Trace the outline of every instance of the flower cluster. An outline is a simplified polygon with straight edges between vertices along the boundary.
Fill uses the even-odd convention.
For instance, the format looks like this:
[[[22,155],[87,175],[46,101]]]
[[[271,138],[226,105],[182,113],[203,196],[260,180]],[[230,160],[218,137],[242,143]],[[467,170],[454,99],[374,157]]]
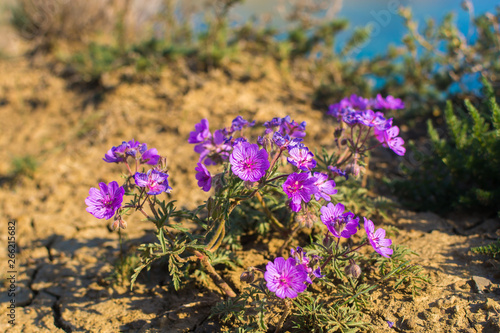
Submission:
[[[146,144],[138,142],[133,139],[127,142],[123,141],[121,145],[112,147],[105,155],[106,156],[102,159],[106,162],[111,163],[126,163],[127,157],[131,157],[138,161],[142,164],[154,165],[158,164],[160,157],[156,148],[148,149]]]
[[[188,142],[196,145],[194,150],[200,153],[200,159],[195,169],[198,184],[205,192],[210,190],[213,177],[205,165],[219,164],[228,159],[231,166],[232,173],[242,180],[248,182],[264,181],[265,176],[271,168],[270,155],[274,155],[273,163],[284,153],[287,157],[287,162],[297,170],[289,174],[287,179],[282,186],[284,192],[290,199],[289,207],[295,212],[299,212],[313,197],[318,201],[322,199],[330,202],[331,196],[337,193],[334,180],[330,180],[327,173],[312,172],[317,165],[314,155],[302,142],[305,132],[306,122],[298,123],[287,116],[283,118],[276,118],[264,123],[265,130],[263,135],[256,141],[261,145],[250,143],[243,135],[235,139],[227,137],[244,128],[253,126],[255,122],[249,122],[239,116],[234,119],[230,128],[215,131],[213,136],[209,130],[208,123],[206,119],[195,125],[195,131],[191,131]]]
[[[210,131],[208,119],[202,119],[189,134],[188,141],[200,156],[195,168],[198,187],[207,192],[215,187],[215,192],[198,211],[175,210],[174,201],[163,202],[156,196],[172,192],[165,158],[160,156],[155,148],[148,149],[146,144],[131,140],[109,149],[102,160],[108,163],[124,163],[128,172],[122,187],[115,181],[99,184],[99,188],[91,188],[85,201],[89,213],[100,219],[115,218],[111,228],[126,228],[127,224],[122,217],[131,209],[138,211],[158,227],[157,237],[162,247],[162,255],[176,254],[168,259],[180,261],[177,246],[183,242],[183,251],[191,252],[191,258],[198,258],[217,284],[231,297],[237,296],[215,271],[206,253],[214,253],[226,239],[226,229],[230,212],[243,200],[257,199],[270,224],[279,234],[289,238],[283,243],[282,249],[302,226],[310,227],[320,219],[326,228],[323,245],[315,244],[308,254],[302,247],[292,248],[289,259],[278,257],[267,263],[265,272],[255,267],[242,276],[242,280],[252,283],[255,269],[262,271],[269,291],[282,299],[295,298],[317,279],[322,278],[327,264],[338,259],[349,261],[348,274],[355,278],[360,277],[361,269],[355,262],[353,252],[366,245],[371,245],[381,256],[389,258],[393,253],[391,240],[386,238],[385,229],[375,230],[374,222],[364,217],[365,241],[355,248],[352,238],[360,227],[360,220],[341,203],[330,202],[337,191],[334,177],[358,176],[364,165],[358,165],[358,160],[364,157],[365,145],[370,133],[379,141],[378,145],[389,148],[402,156],[405,152],[403,139],[399,138],[399,128],[392,125],[392,118],[387,120],[381,110],[403,108],[401,100],[392,97],[367,99],[353,95],[332,106],[329,113],[342,122],[334,134],[340,154],[324,152],[317,156],[303,143],[306,133],[306,123],[293,120],[288,116],[266,121],[256,143],[243,134],[255,126],[255,121],[248,121],[238,115],[228,127]],[[173,216],[190,219],[209,231],[199,238],[167,221]],[[276,198],[286,201],[293,214],[282,214],[279,219],[272,214],[283,206]],[[133,196],[129,203],[122,206],[124,195]],[[204,206],[208,213],[204,218],[197,215]],[[213,176],[208,169],[217,167],[221,170]],[[345,247],[338,247],[343,238],[348,240]],[[185,239],[191,239],[190,244],[185,244]],[[148,207],[153,214],[147,214]]]
[[[140,189],[139,200],[150,195],[157,195],[164,192],[169,193],[172,189],[167,181],[168,175],[164,165],[165,160],[161,158],[156,148],[147,149],[147,145],[134,140],[124,141],[121,145],[112,147],[104,156],[103,161],[110,163],[124,163],[127,167],[129,174],[126,183],[128,188],[136,187]],[[114,223],[112,225],[113,229],[119,227],[125,229],[127,225],[123,219],[121,211],[125,188],[119,185],[115,180],[106,185],[105,183],[99,183],[99,189],[93,187],[89,191],[89,195],[85,201],[88,206],[86,210],[97,218],[102,219],[109,219],[115,215]],[[135,159],[135,172],[133,172],[127,160],[129,157]],[[154,167],[146,172],[138,172],[141,165]],[[134,207],[140,210],[140,207]]]
[[[332,116],[352,130],[354,126],[358,126],[360,129],[356,143],[360,142],[360,138],[364,144],[372,129],[374,135],[384,147],[388,147],[400,156],[404,156],[405,152],[404,144],[404,140],[397,136],[399,133],[399,128],[393,125],[393,118],[387,119],[382,111],[387,110],[404,108],[404,104],[401,100],[389,95],[384,99],[380,94],[374,99],[367,99],[353,94],[348,98],[344,98],[338,103],[331,105],[327,114]]]
[[[216,165],[228,160],[230,154],[235,144],[242,141],[247,141],[243,138],[233,138],[237,131],[241,131],[245,128],[254,126],[255,121],[249,122],[238,115],[232,122],[232,125],[228,128],[226,128],[215,130],[213,134],[209,131],[209,123],[207,119],[202,119],[201,122],[195,125],[195,130],[191,132],[187,143],[196,144],[194,150],[200,155],[199,162],[208,165]]]

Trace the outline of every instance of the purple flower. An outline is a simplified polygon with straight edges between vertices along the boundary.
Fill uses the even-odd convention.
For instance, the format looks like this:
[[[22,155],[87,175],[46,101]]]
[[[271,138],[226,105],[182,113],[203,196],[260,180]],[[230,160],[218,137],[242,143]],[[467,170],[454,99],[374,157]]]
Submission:
[[[127,142],[123,142],[122,144],[116,147],[115,146],[110,149],[105,155],[106,156],[102,159],[106,162],[109,163],[116,163],[125,162],[127,157],[127,152],[128,146]]]
[[[320,210],[322,215],[320,217],[323,223],[327,226],[328,230],[332,233],[332,235],[338,238],[342,237],[345,238],[349,238],[356,233],[359,225],[359,217],[354,219],[354,214],[350,212],[343,213],[345,208],[343,204],[339,203],[335,205],[333,203],[329,203],[327,206],[323,206]]]
[[[386,109],[388,110],[403,109],[405,105],[404,104],[401,99],[393,97],[394,96],[388,95],[385,99],[380,95],[382,94],[378,94],[376,97],[376,105],[378,109]]]
[[[375,129],[383,131],[389,129],[392,125],[393,118],[386,119],[381,112],[376,112],[375,115],[375,119],[374,117],[373,123],[375,127]]]
[[[279,147],[283,149],[286,148],[296,147],[300,147],[304,145],[300,142],[304,140],[301,138],[293,138],[293,139],[287,134],[284,135],[279,132],[275,132],[273,136],[273,142]]]
[[[195,169],[197,172],[196,176],[195,176],[198,181],[198,185],[203,191],[207,192],[210,190],[212,181],[212,177],[210,173],[204,165],[200,163],[197,163],[197,167]]]
[[[251,127],[255,125],[255,121],[251,122],[246,121],[248,120],[243,119],[241,115],[238,115],[232,122],[232,123],[230,131],[232,133],[236,131],[240,130],[246,127]]]
[[[321,275],[321,268],[313,269],[322,257],[316,255],[312,255],[312,260],[307,256],[307,252],[303,250],[299,245],[295,251],[292,247],[291,251],[291,255],[296,261],[298,265],[302,265],[307,274],[306,283],[312,284],[311,276],[313,275],[318,278],[324,277],[324,275]]]
[[[345,114],[345,110],[349,107],[351,106],[349,101],[348,100],[344,98],[338,103],[329,106],[329,111],[326,113],[334,117],[338,120]]]
[[[211,137],[211,134],[209,130],[209,124],[207,119],[202,119],[199,123],[195,125],[195,131],[190,132],[190,135],[187,142],[193,144],[202,142]]]
[[[353,126],[359,122],[359,120],[358,119],[361,112],[355,110],[351,108],[347,108],[349,109],[346,109],[342,117],[342,121],[350,126]]]
[[[293,173],[288,176],[286,181],[282,185],[284,191],[288,196],[291,200],[290,204],[290,208],[295,212],[300,211],[301,207],[301,202],[303,201],[307,203],[311,200],[311,195],[312,195],[318,192],[318,188],[314,183],[316,182],[316,178],[311,176],[307,173]]]
[[[392,245],[392,240],[385,238],[386,233],[384,229],[380,228],[375,231],[374,224],[373,222],[365,217],[364,220],[364,224],[368,239],[375,251],[384,257],[389,258],[393,254],[393,250],[388,247]]]
[[[305,291],[307,287],[305,283],[307,278],[307,274],[302,265],[296,265],[295,258],[289,258],[285,261],[283,257],[277,257],[274,262],[269,262],[266,266],[266,270],[264,277],[267,283],[267,287],[270,291],[275,293],[278,297],[283,299],[287,297],[289,298],[293,298],[297,297],[298,293]]]
[[[337,190],[335,188],[336,185],[334,180],[328,180],[328,175],[324,173],[320,173],[316,172],[315,171],[314,176],[316,179],[315,185],[318,187],[318,191],[315,195],[316,202],[317,201],[318,201],[322,198],[326,200],[326,201],[330,201],[331,197],[329,196],[336,194]]]
[[[111,181],[108,186],[104,182],[99,183],[99,189],[95,188],[91,188],[89,191],[89,195],[86,199],[85,202],[87,206],[87,212],[99,219],[108,219],[112,217],[118,209],[120,209],[125,191],[123,187],[119,186],[116,181]]]
[[[156,148],[152,148],[142,153],[141,159],[141,163],[149,164],[150,165],[156,165],[158,162],[160,158],[160,156]]]
[[[263,126],[266,127],[265,134],[268,134],[273,132],[275,127],[276,127],[280,126],[281,120],[281,118],[277,117],[276,117],[269,121],[264,123]]]
[[[132,140],[131,140],[127,142],[123,142],[123,144],[127,144],[126,154],[134,157],[136,156],[138,152],[142,154],[143,153],[147,150],[147,145],[134,140],[133,138]]]
[[[402,138],[398,137],[399,132],[399,128],[396,126],[394,126],[384,132],[384,141],[388,146],[391,150],[393,150],[396,154],[400,156],[404,156],[406,149],[403,147],[404,141]]]
[[[351,107],[361,111],[366,109],[371,105],[371,101],[368,99],[362,97],[355,94],[352,94],[349,99],[351,106]]]
[[[243,180],[248,181],[255,182],[261,179],[265,174],[270,165],[268,158],[268,154],[265,149],[259,149],[258,144],[251,144],[247,142],[242,142],[235,146],[229,158],[232,168],[233,173]]]
[[[221,163],[225,160],[227,160],[232,149],[232,145],[227,143],[226,144],[226,139],[222,131],[223,130],[216,130],[213,136],[202,143],[195,146],[194,151],[200,154],[199,162],[203,161],[207,165],[215,165]]]
[[[298,148],[297,147],[289,149],[289,157],[287,158],[288,162],[295,166],[301,170],[305,171],[309,171],[316,167],[316,162],[313,158],[315,155],[306,148]]]
[[[375,129],[374,134],[378,141],[382,143],[384,147],[388,147],[395,152],[398,156],[404,156],[406,149],[403,147],[404,141],[402,138],[398,137],[399,132],[399,128],[397,126],[393,126],[387,130],[382,131]]]
[[[358,119],[359,123],[363,124],[363,125],[371,127],[375,126],[373,122],[374,122],[375,118],[375,114],[373,111],[368,109],[368,110],[363,111],[358,114]]]
[[[157,195],[163,192],[170,193],[171,188],[168,183],[168,174],[162,172],[154,169],[150,169],[147,173],[143,173],[135,172],[134,179],[137,186],[146,188],[149,195]]]
[[[305,129],[306,125],[305,121],[299,124],[297,122],[293,121],[290,120],[290,116],[286,116],[286,117],[281,119],[280,128],[280,132],[283,134],[287,134],[291,137],[296,138],[302,138],[306,136]]]

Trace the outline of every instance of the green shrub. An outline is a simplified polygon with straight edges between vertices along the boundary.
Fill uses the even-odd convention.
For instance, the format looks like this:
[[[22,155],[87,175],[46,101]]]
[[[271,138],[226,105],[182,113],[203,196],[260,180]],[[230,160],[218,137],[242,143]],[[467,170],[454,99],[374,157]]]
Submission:
[[[420,166],[414,169],[405,168],[408,179],[394,183],[395,189],[411,207],[424,210],[433,210],[444,213],[453,209],[482,211],[487,213],[497,211],[500,206],[500,109],[496,101],[492,86],[483,78],[486,104],[477,108],[469,100],[465,100],[465,110],[460,109],[456,112],[450,100],[445,110],[446,134],[440,135],[437,128],[428,120],[428,129],[431,145],[431,152],[424,155],[420,154],[421,162]]]

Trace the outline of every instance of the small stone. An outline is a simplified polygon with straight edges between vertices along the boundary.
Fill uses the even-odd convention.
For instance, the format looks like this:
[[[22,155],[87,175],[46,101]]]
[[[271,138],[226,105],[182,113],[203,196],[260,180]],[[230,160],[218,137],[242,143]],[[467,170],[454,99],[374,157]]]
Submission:
[[[492,284],[492,282],[488,279],[483,277],[477,276],[473,276],[472,279],[472,284],[475,292],[480,293],[482,293],[489,288]]]

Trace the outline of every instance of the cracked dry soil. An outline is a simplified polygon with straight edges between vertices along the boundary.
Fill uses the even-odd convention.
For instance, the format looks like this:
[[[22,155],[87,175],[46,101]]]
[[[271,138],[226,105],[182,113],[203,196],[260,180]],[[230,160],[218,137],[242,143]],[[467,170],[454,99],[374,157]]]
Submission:
[[[2,282],[0,292],[0,332],[217,332],[221,328],[209,317],[210,309],[221,297],[214,285],[206,287],[193,283],[176,292],[167,287],[168,274],[157,267],[140,277],[133,291],[109,282],[120,249],[117,234],[109,231],[107,222],[96,219],[85,211],[85,200],[89,188],[100,182],[118,179],[120,166],[102,163],[103,154],[112,146],[133,138],[155,148],[168,158],[172,196],[180,206],[192,208],[206,199],[205,193],[199,190],[194,177],[195,153],[186,140],[195,123],[208,117],[212,129],[225,126],[238,114],[261,123],[273,117],[289,115],[299,121],[307,120],[307,143],[314,146],[330,145],[332,123],[323,119],[323,111],[311,107],[312,88],[291,79],[268,59],[251,58],[231,67],[227,71],[214,70],[209,73],[193,74],[184,63],[164,69],[158,79],[139,82],[120,82],[118,75],[127,75],[128,68],[114,77],[106,77],[105,90],[98,94],[69,87],[67,81],[55,75],[45,65],[33,66],[23,59],[0,61],[0,133],[0,207],[2,244],[6,244],[8,220],[16,220],[16,326],[8,325],[7,247],[0,247]],[[496,239],[499,220],[460,216],[444,219],[434,214],[397,210],[389,223],[399,230],[393,242],[405,245],[419,254],[412,262],[422,265],[433,281],[415,298],[403,292],[388,294],[378,290],[372,294],[373,306],[368,317],[377,332],[390,332],[387,321],[395,322],[393,330],[400,332],[500,332],[499,263],[471,253],[468,248]],[[152,226],[134,214],[128,221],[126,246],[131,248],[152,237]],[[12,158],[32,156],[38,165],[32,177],[11,177]],[[245,266],[262,264],[271,258],[270,243],[260,244],[264,250],[251,248],[241,257]],[[223,276],[237,289],[241,287],[238,278],[244,267],[234,271],[222,271]],[[477,290],[472,276],[488,279],[481,291]]]

